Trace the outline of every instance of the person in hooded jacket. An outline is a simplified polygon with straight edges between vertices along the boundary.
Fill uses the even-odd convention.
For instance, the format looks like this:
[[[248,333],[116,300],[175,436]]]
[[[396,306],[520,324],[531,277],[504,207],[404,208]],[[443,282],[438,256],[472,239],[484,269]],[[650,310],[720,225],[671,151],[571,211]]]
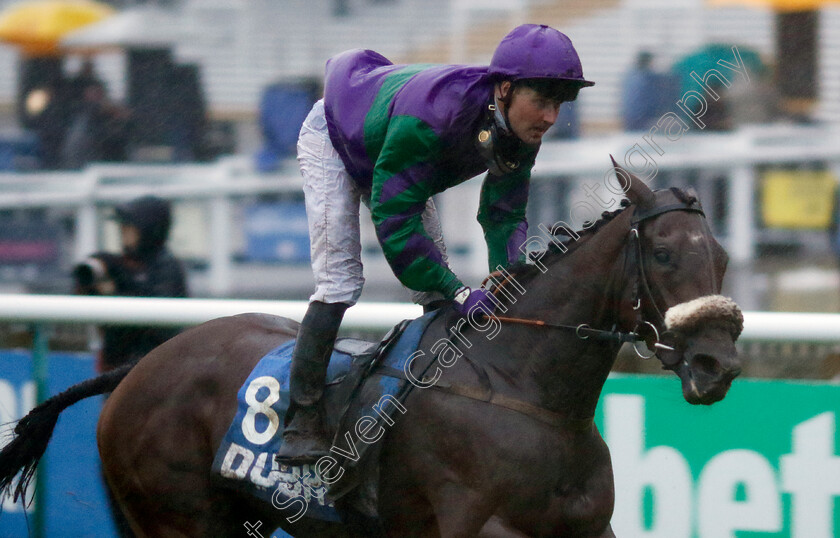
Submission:
[[[114,217],[120,226],[122,253],[118,254],[102,252],[93,254],[75,267],[73,273],[76,283],[76,293],[86,295],[110,295],[134,297],[188,297],[188,292],[184,268],[166,246],[171,225],[171,210],[168,202],[153,196],[145,196],[116,207]],[[155,347],[177,334],[177,329],[116,325],[102,326],[103,342],[98,369],[103,372],[139,359]]]
[[[525,213],[530,175],[543,135],[555,123],[561,103],[575,100],[580,89],[594,84],[584,79],[579,56],[567,35],[545,25],[526,24],[513,29],[499,44],[489,66],[445,65],[395,65],[375,51],[354,49],[327,60],[323,98],[314,105],[299,134],[298,149],[311,243],[311,260],[316,283],[293,350],[290,378],[290,405],[277,461],[286,464],[307,463],[329,453],[330,444],[323,423],[322,399],[327,365],[344,312],[359,299],[363,284],[359,223],[360,202],[369,207],[377,236],[386,258],[399,281],[413,292],[413,299],[427,310],[449,304],[462,316],[477,308],[492,313],[493,303],[488,291],[468,288],[450,269],[432,196],[486,171],[478,214],[488,247],[490,271],[524,260],[527,225]]]

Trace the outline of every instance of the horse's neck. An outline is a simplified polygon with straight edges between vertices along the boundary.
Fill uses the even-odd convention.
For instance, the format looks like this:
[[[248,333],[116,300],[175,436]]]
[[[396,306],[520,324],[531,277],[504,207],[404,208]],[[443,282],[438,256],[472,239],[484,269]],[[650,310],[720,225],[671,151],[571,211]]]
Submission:
[[[550,264],[547,272],[534,278],[524,286],[526,292],[505,316],[542,320],[550,323],[576,326],[582,323],[594,328],[610,330],[618,321],[619,300],[628,284],[624,273],[624,246],[629,228],[630,212],[626,211],[608,223],[573,251]],[[503,346],[507,354],[489,353],[491,367],[524,391],[536,393],[540,404],[551,409],[587,417],[593,413],[602,387],[615,359],[615,347],[609,344],[578,339],[572,330],[504,325],[498,336],[500,342],[488,342],[489,346]]]
[[[536,277],[525,286],[526,290],[521,299],[511,306],[511,315],[515,316],[541,319],[555,323],[586,323],[591,326],[612,324],[617,313],[613,305],[606,304],[611,295],[625,285],[624,264],[624,254],[633,211],[624,211],[566,254],[555,253],[545,273]]]

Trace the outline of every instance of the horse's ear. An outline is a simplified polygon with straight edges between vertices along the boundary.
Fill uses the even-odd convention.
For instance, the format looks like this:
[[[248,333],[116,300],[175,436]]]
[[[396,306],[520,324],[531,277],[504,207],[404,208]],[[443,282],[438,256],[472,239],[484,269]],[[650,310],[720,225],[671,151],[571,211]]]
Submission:
[[[610,155],[616,174],[619,178],[619,181],[623,183],[629,183],[629,188],[625,193],[627,197],[633,204],[642,209],[649,209],[655,206],[655,195],[644,183],[641,179],[626,170],[617,163],[611,154]]]

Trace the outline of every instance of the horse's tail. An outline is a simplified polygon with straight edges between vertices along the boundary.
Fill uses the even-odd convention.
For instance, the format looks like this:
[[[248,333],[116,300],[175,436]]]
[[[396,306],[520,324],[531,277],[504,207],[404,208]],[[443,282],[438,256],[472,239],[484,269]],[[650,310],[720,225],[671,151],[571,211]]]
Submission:
[[[79,383],[48,399],[34,408],[18,422],[14,429],[14,437],[0,452],[0,493],[7,495],[13,492],[14,500],[25,499],[26,490],[34,476],[35,470],[47,447],[60,414],[63,410],[81,400],[93,396],[113,391],[137,362],[122,366],[97,377]],[[12,482],[19,471],[21,475],[16,487]]]

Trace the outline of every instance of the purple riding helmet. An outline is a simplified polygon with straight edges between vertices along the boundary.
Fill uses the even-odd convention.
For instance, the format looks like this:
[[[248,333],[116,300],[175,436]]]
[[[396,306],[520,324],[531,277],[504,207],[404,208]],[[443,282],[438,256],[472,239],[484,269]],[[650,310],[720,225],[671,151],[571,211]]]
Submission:
[[[579,83],[581,87],[593,86],[594,82],[584,80],[580,59],[570,39],[564,34],[546,25],[525,24],[517,27],[504,37],[494,52],[489,68],[489,74],[506,80],[531,79],[556,79]]]
[[[563,101],[575,101],[581,88],[595,85],[584,79],[580,59],[570,39],[564,34],[546,25],[526,24],[515,28],[503,38],[495,51],[488,69],[491,80],[499,81],[504,80],[514,83],[521,80],[539,80],[562,83],[555,88],[559,92],[551,94]],[[485,159],[492,174],[501,175],[510,172],[520,165],[515,157],[521,142],[513,132],[509,119],[507,105],[502,110],[491,103],[489,107],[489,122],[483,132],[489,132],[490,136],[478,144],[479,151]]]

